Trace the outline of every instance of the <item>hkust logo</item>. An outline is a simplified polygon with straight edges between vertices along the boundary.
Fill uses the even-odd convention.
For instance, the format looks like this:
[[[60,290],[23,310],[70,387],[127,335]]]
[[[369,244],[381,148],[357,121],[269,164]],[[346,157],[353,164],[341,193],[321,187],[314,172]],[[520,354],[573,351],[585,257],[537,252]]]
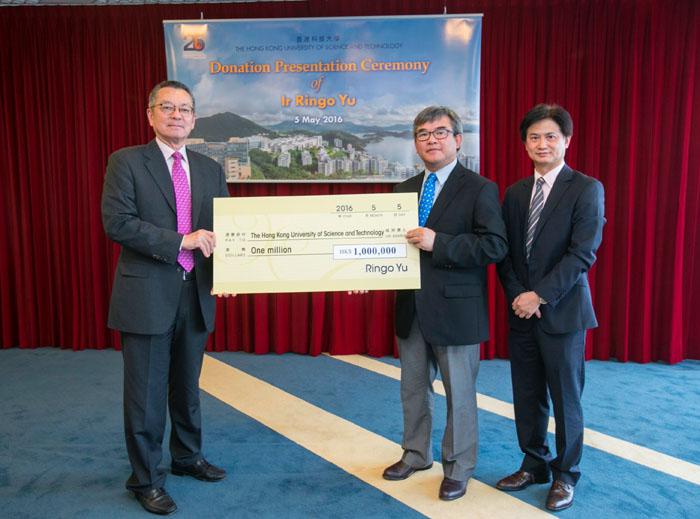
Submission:
[[[183,51],[203,51],[205,47],[205,39],[197,37],[193,37],[184,44]]]
[[[184,24],[180,26],[181,37],[182,37],[184,41],[183,51],[188,52],[202,52],[206,46],[206,38],[208,31],[207,24]]]

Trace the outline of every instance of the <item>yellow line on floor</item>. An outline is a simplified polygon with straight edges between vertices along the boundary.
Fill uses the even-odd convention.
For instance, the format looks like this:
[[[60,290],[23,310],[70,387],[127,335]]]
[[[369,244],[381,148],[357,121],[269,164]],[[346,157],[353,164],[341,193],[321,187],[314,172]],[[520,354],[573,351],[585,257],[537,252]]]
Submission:
[[[584,431],[584,441],[586,445],[616,456],[687,481],[700,486],[700,466],[666,454],[587,428]],[[332,356],[333,358],[400,381],[400,368],[383,362],[360,355]],[[478,407],[489,412],[514,420],[514,413],[512,404],[481,394],[477,394]],[[440,381],[436,380],[434,384],[435,392],[444,396],[444,387]],[[555,424],[554,419],[550,418],[548,429],[551,433],[555,433]],[[510,470],[507,466],[504,471]]]
[[[436,462],[431,470],[418,472],[406,481],[392,482],[381,478],[382,469],[400,458],[402,450],[399,445],[328,412],[205,354],[200,384],[201,389],[366,483],[378,489],[426,516],[443,518],[456,517],[484,518],[505,517],[551,517],[550,515],[514,497],[475,480],[470,480],[466,497],[450,502],[440,501],[437,496],[442,474],[441,465]]]

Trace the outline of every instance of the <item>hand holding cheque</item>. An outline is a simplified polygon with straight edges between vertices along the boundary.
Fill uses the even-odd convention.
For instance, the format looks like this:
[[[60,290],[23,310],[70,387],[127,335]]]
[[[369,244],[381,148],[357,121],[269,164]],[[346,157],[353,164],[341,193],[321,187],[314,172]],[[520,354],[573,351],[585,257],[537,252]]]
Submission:
[[[216,199],[214,203],[214,228],[218,244],[214,252],[214,278],[213,293],[267,293],[359,290],[410,289],[420,288],[419,250],[407,242],[406,232],[417,225],[417,202],[415,194],[388,194],[377,194],[279,197],[260,197]]]

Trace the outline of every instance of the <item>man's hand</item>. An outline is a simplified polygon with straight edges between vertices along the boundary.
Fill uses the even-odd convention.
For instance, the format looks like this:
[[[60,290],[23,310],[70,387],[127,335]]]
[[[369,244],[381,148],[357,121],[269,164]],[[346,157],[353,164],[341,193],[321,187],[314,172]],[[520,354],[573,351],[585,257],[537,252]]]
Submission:
[[[541,318],[541,313],[539,309],[540,303],[540,297],[533,290],[528,292],[525,292],[517,296],[512,303],[512,308],[515,314],[520,318],[529,319],[534,315],[538,318]]]
[[[227,293],[215,294],[214,295],[213,290],[209,292],[212,296],[228,298],[231,297],[235,297],[238,295],[235,293]]]
[[[212,253],[216,245],[216,238],[214,232],[206,230],[200,229],[184,236],[182,248],[186,250],[194,250],[199,249],[207,259]]]
[[[431,229],[424,227],[420,227],[407,231],[405,236],[408,241],[420,249],[430,252],[433,248],[435,237],[435,232]]]

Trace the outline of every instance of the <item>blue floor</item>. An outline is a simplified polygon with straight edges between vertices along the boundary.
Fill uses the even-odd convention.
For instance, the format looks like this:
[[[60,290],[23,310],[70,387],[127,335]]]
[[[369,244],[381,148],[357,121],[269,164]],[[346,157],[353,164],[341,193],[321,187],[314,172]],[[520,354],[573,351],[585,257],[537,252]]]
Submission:
[[[586,365],[585,384],[583,402],[586,427],[614,436],[693,463],[700,464],[700,361],[687,361],[673,365],[654,363],[644,364],[595,361],[588,361]],[[480,393],[512,403],[512,390],[508,360],[481,361],[477,387]],[[381,361],[397,366],[401,365],[399,359],[385,358]],[[673,431],[673,441],[669,441],[668,431]]]
[[[142,509],[122,486],[130,471],[124,450],[121,417],[121,354],[111,351],[72,352],[45,348],[34,350],[13,349],[0,351],[0,500],[3,517],[144,517]],[[166,486],[178,503],[180,517],[419,517],[411,509],[210,396],[203,393],[205,455],[228,470],[231,476],[221,483],[205,484],[186,478],[169,477]],[[587,427],[698,464],[700,458],[700,362],[687,361],[674,366],[588,362],[584,405]],[[216,353],[214,357],[399,444],[402,425],[398,381],[322,356],[277,355],[257,356],[241,353]],[[673,518],[700,517],[700,488],[696,485],[626,461],[596,449],[586,448],[574,507],[557,515],[564,517],[664,517]],[[475,478],[490,485],[518,466],[520,460],[513,421],[480,410],[480,453]],[[481,362],[478,389],[480,393],[511,402],[509,364],[503,360]],[[434,439],[437,460],[445,416],[444,399],[437,396]],[[531,486],[516,497],[541,508],[548,486]],[[397,365],[395,358],[382,360]]]

